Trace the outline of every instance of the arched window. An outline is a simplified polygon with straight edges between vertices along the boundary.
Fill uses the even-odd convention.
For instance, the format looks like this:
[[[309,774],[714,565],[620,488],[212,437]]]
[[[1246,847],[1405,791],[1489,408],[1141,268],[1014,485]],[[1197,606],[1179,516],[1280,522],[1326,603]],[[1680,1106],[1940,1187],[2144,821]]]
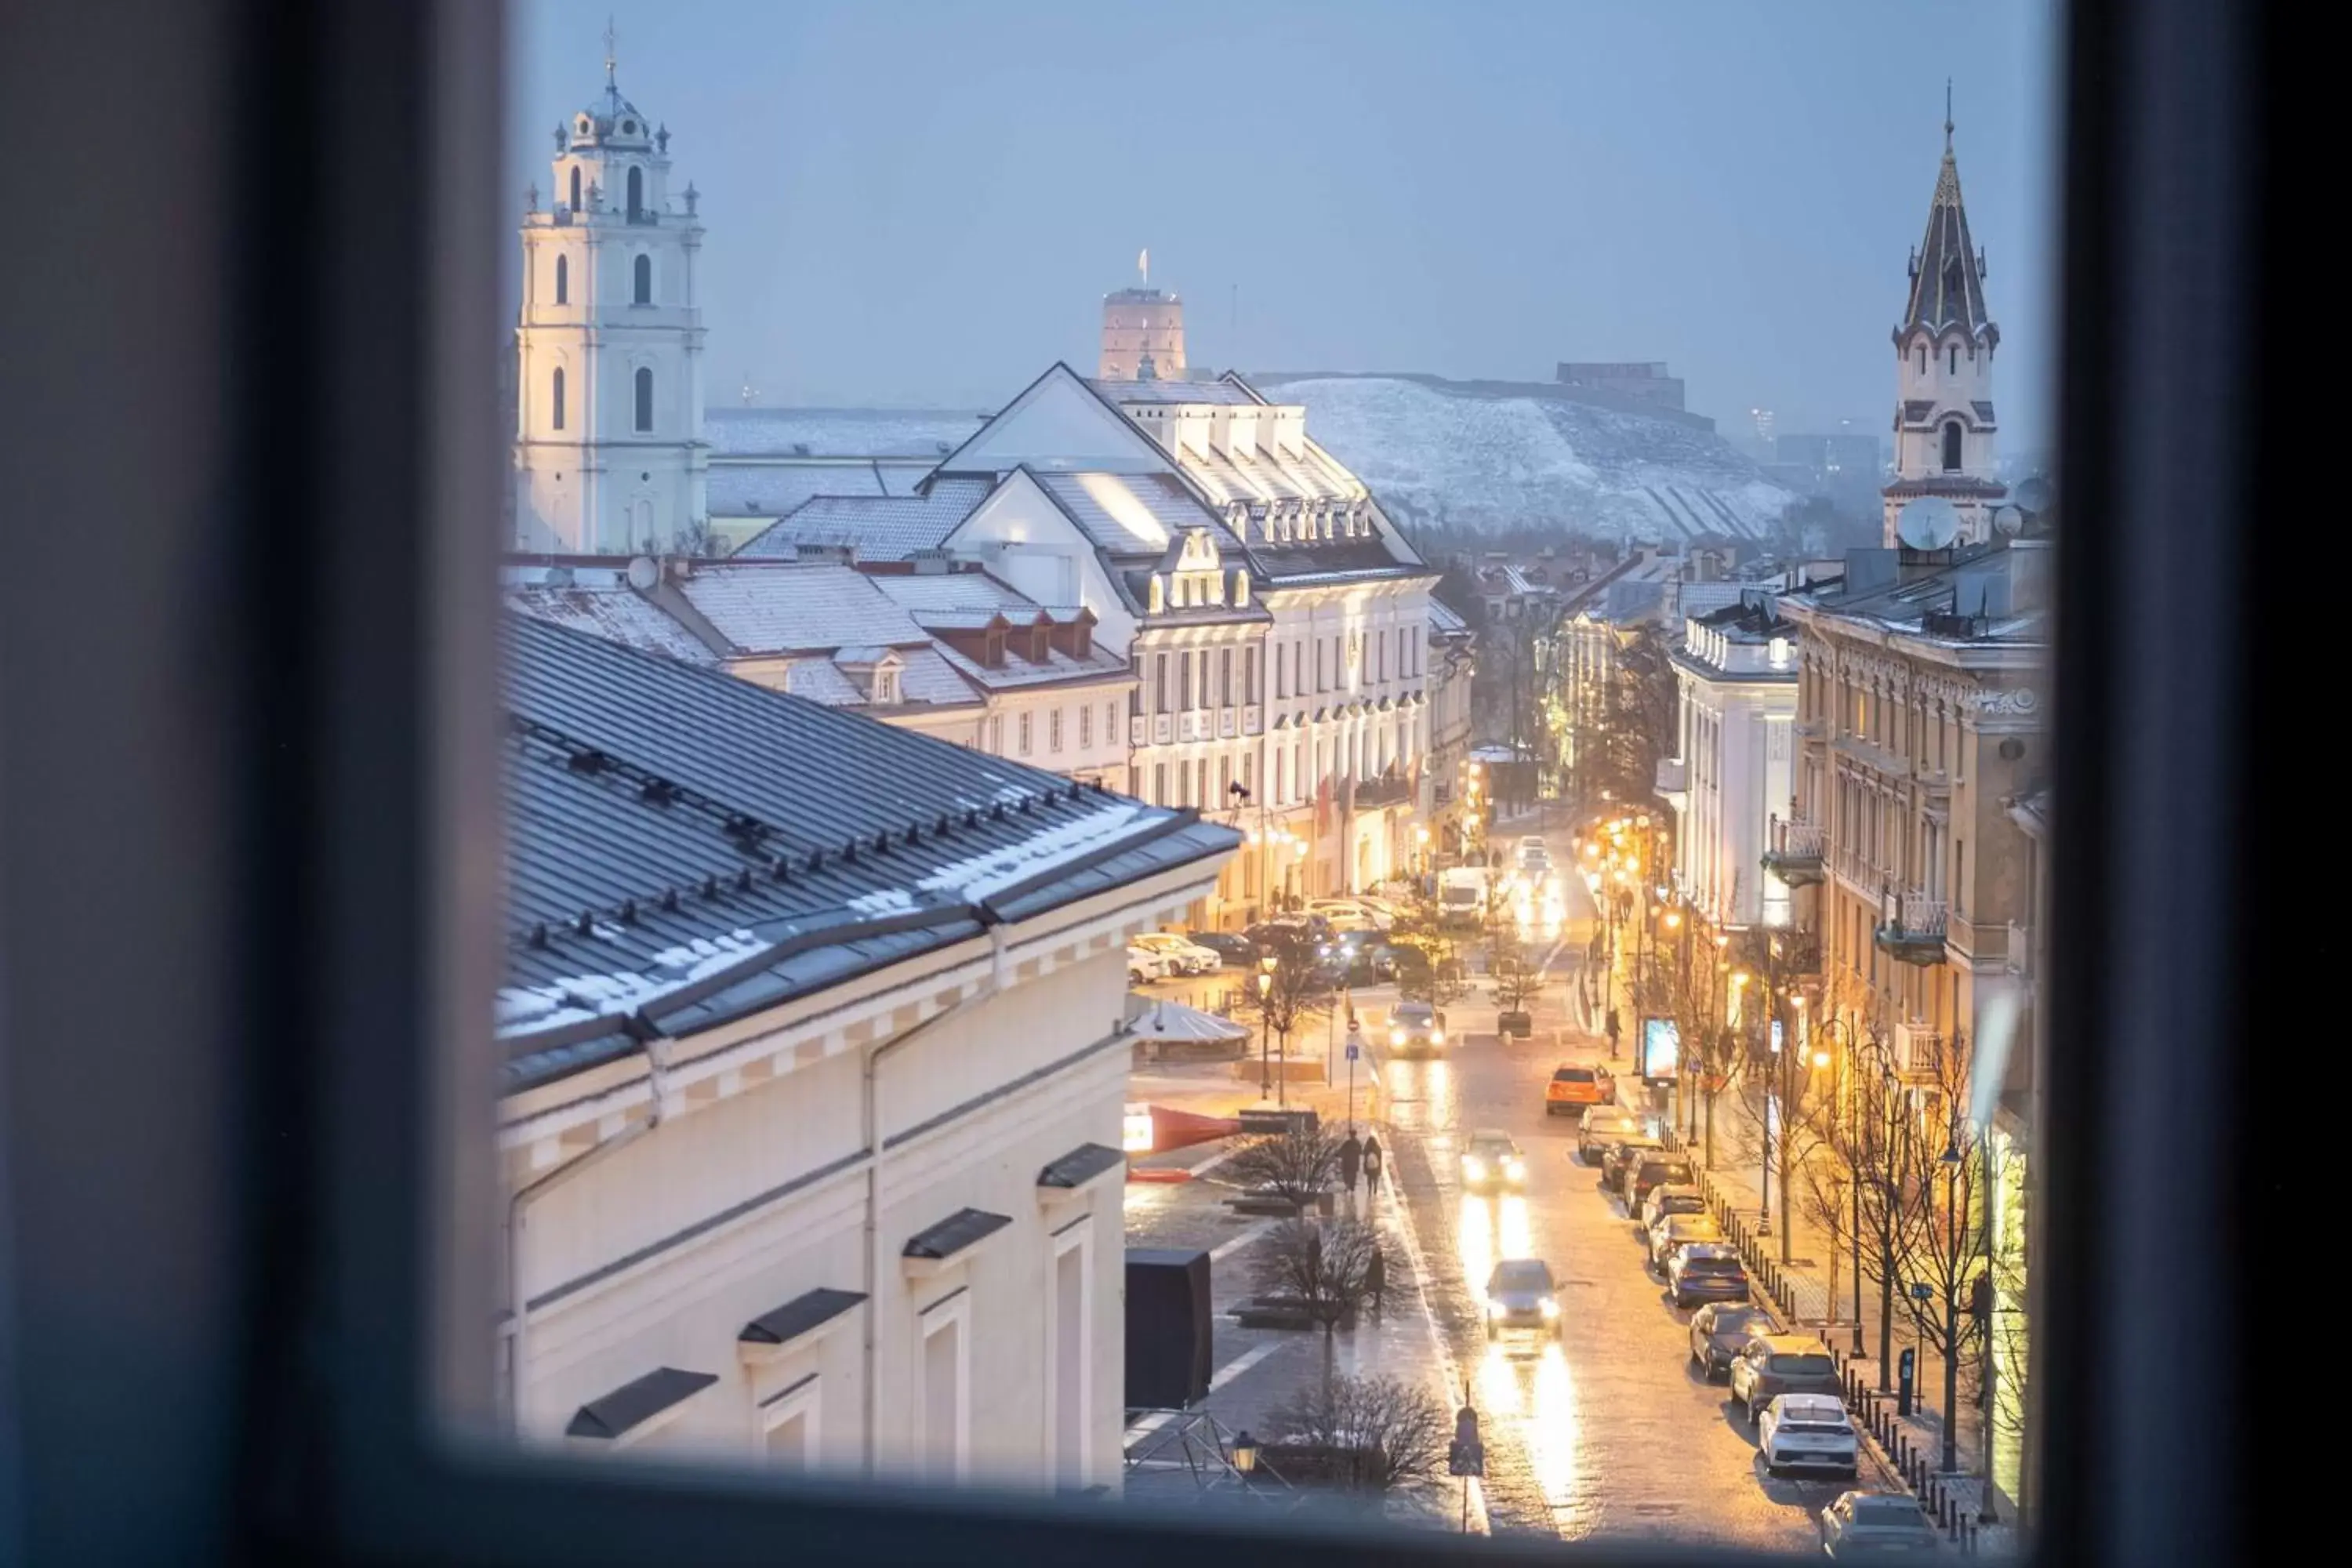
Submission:
[[[551,378],[551,427],[556,430],[563,430],[566,420],[565,397],[566,391],[565,374],[562,366],[553,369]]]
[[[634,303],[643,305],[653,304],[653,264],[650,256],[641,254],[634,259]]]
[[[583,174],[580,167],[574,165],[570,174],[570,207],[576,212],[582,208]]]
[[[1958,420],[1952,420],[1944,426],[1942,450],[1942,468],[1948,472],[1959,470],[1962,465],[1962,428]]]
[[[1948,348],[1948,374],[1957,375],[1958,351],[1957,344]]]
[[[641,216],[643,209],[643,171],[634,166],[627,171],[626,195],[627,213],[630,218],[634,219]]]
[[[1926,354],[1924,343],[1916,350],[1916,369],[1920,374],[1924,374],[1926,367]],[[577,175],[575,172],[575,187]]]
[[[652,431],[654,420],[654,375],[651,368],[639,368],[635,374],[635,427],[638,432]]]
[[[555,258],[554,278],[554,302],[559,305],[568,304],[568,258],[560,255]]]

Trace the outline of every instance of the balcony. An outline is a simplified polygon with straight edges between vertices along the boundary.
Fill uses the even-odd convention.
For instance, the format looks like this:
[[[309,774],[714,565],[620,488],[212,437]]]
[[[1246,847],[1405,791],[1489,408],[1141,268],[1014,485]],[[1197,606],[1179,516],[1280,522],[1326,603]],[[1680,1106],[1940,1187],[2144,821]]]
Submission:
[[[1825,833],[1821,826],[1800,819],[1772,816],[1769,822],[1768,847],[1761,858],[1763,868],[1791,888],[1819,884],[1824,878]]]
[[[1897,1022],[1893,1030],[1892,1055],[1894,1069],[1903,1080],[1916,1086],[1935,1084],[1939,1080],[1943,1052],[1943,1037],[1924,1024]]]
[[[1890,889],[1883,895],[1882,914],[1874,935],[1877,947],[1899,962],[1923,966],[1939,964],[1945,960],[1948,913],[1945,902],[1914,890],[1897,893]]]
[[[1656,761],[1654,785],[1654,793],[1678,812],[1685,806],[1687,790],[1687,764],[1684,758],[1662,758]]]
[[[1415,793],[1412,780],[1401,774],[1392,773],[1375,779],[1361,781],[1356,784],[1353,794],[1354,808],[1360,812],[1412,802]]]

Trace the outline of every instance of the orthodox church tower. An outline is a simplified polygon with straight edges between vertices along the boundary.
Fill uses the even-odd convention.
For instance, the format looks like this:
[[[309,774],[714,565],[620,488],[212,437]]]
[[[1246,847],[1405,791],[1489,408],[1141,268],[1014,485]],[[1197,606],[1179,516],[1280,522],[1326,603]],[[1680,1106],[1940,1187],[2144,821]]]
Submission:
[[[1989,537],[1990,515],[2006,492],[1996,478],[1996,426],[1991,373],[2000,333],[1990,316],[1984,289],[1986,258],[1973,244],[1957,171],[1948,85],[1946,143],[1923,241],[1911,258],[1909,292],[1904,318],[1892,332],[1898,361],[1898,395],[1895,416],[1895,478],[1884,490],[1885,543],[1895,546],[1897,513],[1911,500],[1930,496],[1948,498],[1960,516],[1959,542],[1976,542]]]
[[[543,211],[534,186],[521,224],[522,298],[517,340],[514,545],[528,551],[620,555],[698,547],[707,530],[707,463],[700,365],[704,336],[698,300],[698,194],[690,183],[672,198],[667,128],[657,128],[617,89],[612,33],[607,29],[604,90],[556,131],[552,198]]]

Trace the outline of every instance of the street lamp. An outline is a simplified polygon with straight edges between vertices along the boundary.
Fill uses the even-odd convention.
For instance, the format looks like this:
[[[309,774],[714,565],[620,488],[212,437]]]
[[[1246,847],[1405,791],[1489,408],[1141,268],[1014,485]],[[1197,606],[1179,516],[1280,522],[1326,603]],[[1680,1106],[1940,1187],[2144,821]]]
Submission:
[[[1231,1457],[1234,1468],[1241,1479],[1244,1489],[1247,1489],[1260,1456],[1260,1446],[1247,1429],[1244,1428],[1236,1434],[1234,1439]]]
[[[1274,982],[1274,973],[1278,961],[1275,955],[1269,954],[1262,958],[1260,971],[1255,979],[1261,1008],[1262,1030],[1262,1070],[1261,1080],[1262,1100],[1272,1098],[1273,1089],[1270,1061],[1270,1044],[1271,1024],[1270,994]]]

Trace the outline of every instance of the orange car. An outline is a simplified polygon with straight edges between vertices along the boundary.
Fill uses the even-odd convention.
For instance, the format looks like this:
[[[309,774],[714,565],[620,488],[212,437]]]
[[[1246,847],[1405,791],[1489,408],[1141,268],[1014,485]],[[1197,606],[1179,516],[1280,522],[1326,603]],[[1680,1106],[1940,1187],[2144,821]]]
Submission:
[[[1587,1108],[1614,1100],[1613,1078],[1605,1067],[1562,1064],[1557,1067],[1546,1089],[1547,1116],[1566,1113],[1581,1114]]]

